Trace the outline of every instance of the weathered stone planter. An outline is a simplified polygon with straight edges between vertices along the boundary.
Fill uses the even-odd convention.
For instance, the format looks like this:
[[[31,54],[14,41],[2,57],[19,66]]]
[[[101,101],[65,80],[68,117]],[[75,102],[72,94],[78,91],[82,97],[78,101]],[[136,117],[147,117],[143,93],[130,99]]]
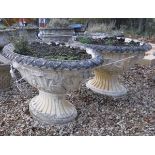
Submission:
[[[5,64],[1,62],[0,63],[0,91],[6,90],[6,89],[10,88],[11,75],[10,74],[10,65],[9,64]]]
[[[19,55],[21,54],[14,53],[14,46],[11,44],[7,44],[3,49],[2,55],[6,58],[12,61],[13,67],[17,69],[21,73],[22,77],[39,90],[39,95],[32,99],[29,105],[29,109],[31,113],[35,118],[41,122],[48,124],[59,124],[66,123],[72,120],[77,116],[77,112],[75,108],[72,104],[65,100],[65,95],[67,91],[79,89],[78,88],[81,82],[84,78],[84,74],[86,70],[89,70],[103,63],[102,57],[97,55],[92,49],[87,51],[92,55],[92,59],[80,60],[67,60],[57,61],[59,60],[52,61],[41,58]]]
[[[144,57],[144,53],[149,50],[151,49],[151,45],[150,45],[146,43],[141,43],[141,46],[116,46],[104,45],[82,44],[78,42],[73,42],[74,46],[81,46],[87,48],[91,48],[101,54],[104,58],[104,64],[99,68],[95,69],[94,74],[95,74],[94,78],[88,81],[86,85],[89,88],[95,92],[102,94],[104,94],[110,96],[119,96],[123,95],[127,93],[127,89],[119,82],[119,76],[122,71],[124,71],[136,63],[141,59]],[[131,40],[127,37],[125,41],[129,41]]]
[[[61,28],[57,29],[45,28],[41,28],[40,27],[39,32],[38,36],[44,41],[47,42],[51,41],[58,42],[67,42],[71,39],[74,34],[74,30],[72,29],[59,29]]]

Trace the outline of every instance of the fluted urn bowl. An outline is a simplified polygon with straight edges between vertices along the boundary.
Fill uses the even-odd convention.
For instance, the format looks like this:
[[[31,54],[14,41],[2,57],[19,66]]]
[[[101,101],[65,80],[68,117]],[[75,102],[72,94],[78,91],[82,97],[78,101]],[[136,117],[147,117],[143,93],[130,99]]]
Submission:
[[[39,90],[39,95],[34,97],[29,104],[29,109],[34,118],[35,118],[41,122],[47,124],[60,124],[69,122],[77,116],[77,112],[75,108],[69,101],[65,100],[65,96],[68,91],[72,91],[78,89],[83,79],[85,78],[84,75],[87,70],[90,70],[98,66],[103,63],[102,57],[97,55],[93,50],[89,49],[85,51],[91,55],[91,59],[75,60],[51,60],[18,54],[14,52],[16,48],[11,44],[7,44],[3,49],[2,55],[6,58],[10,60],[15,68],[19,71],[24,79],[31,85]]]
[[[78,39],[72,44],[75,46],[79,46],[83,47],[88,48],[88,47],[96,51],[101,55],[104,57],[104,61],[103,65],[99,68],[95,69],[94,73],[95,75],[93,78],[86,83],[86,86],[95,92],[106,95],[111,96],[119,96],[123,95],[127,93],[127,89],[124,85],[120,83],[119,79],[119,75],[130,67],[132,66],[144,57],[145,52],[151,49],[151,45],[148,44],[143,42],[139,42],[138,40],[133,40],[129,38],[119,37],[114,37],[114,38],[119,40],[119,42],[123,42],[124,43],[119,45],[107,44],[106,45],[100,44],[93,44],[89,41],[91,40],[86,39],[81,43]],[[93,38],[94,43],[96,38]],[[84,43],[87,42],[89,43]]]

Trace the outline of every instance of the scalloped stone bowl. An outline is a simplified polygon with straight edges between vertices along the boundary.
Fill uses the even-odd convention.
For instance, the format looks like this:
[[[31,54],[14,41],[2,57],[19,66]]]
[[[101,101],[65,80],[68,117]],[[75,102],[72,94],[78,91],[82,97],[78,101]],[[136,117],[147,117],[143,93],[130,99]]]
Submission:
[[[103,65],[99,68],[95,69],[94,72],[95,76],[90,80],[86,83],[86,86],[95,92],[106,95],[111,96],[119,96],[123,95],[127,93],[127,89],[119,82],[119,75],[130,67],[132,66],[144,57],[145,52],[151,49],[151,45],[150,45],[146,43],[140,43],[141,46],[121,46],[103,45],[87,44],[83,44],[76,41],[73,41],[75,42],[71,44],[74,46],[86,48],[90,48],[94,50],[104,57],[104,61]],[[129,42],[133,39],[125,38],[125,42]],[[139,40],[133,40],[136,42]]]
[[[41,122],[47,124],[61,124],[69,122],[77,116],[77,112],[74,106],[65,99],[65,94],[69,91],[75,90],[79,88],[80,84],[84,78],[84,74],[86,70],[90,70],[102,64],[103,60],[102,57],[97,55],[93,50],[89,49],[85,50],[92,55],[92,59],[80,60],[67,60],[61,61],[55,60],[52,61],[41,58],[26,56],[14,53],[14,46],[11,44],[7,44],[3,49],[2,55],[6,58],[12,61],[13,67],[17,69],[21,74],[24,79],[31,85],[35,87],[39,90],[39,95],[35,97],[30,101],[29,105],[29,109],[34,118],[35,118]]]

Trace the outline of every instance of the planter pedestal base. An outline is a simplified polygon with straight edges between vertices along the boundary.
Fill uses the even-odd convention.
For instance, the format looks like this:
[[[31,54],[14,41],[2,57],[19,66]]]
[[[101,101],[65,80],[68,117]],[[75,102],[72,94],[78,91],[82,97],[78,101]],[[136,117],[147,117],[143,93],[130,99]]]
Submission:
[[[118,72],[114,70],[110,70],[102,68],[98,69],[97,69],[93,72],[95,73],[95,77],[87,82],[86,84],[87,88],[89,88],[95,92],[106,95],[111,96],[121,96],[127,93],[127,89],[121,84],[120,83],[118,79],[119,75],[119,73]]]
[[[62,124],[67,123],[71,121],[77,116],[77,112],[75,108],[72,104],[65,100],[65,94],[53,94],[41,91],[39,91],[39,95],[35,97],[31,100],[29,105],[29,109],[33,117],[38,120],[44,124],[50,124],[48,125],[57,124]]]

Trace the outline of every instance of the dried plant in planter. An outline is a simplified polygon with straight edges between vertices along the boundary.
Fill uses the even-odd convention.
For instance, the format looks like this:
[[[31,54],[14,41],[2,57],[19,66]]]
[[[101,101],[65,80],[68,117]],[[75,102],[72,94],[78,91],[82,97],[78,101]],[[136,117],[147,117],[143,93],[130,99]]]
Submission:
[[[9,38],[10,42],[13,43],[13,44],[15,48],[16,53],[26,55],[31,55],[32,53],[30,47],[29,49],[29,44],[28,37],[26,34],[25,36],[23,35],[21,36],[13,36]]]

